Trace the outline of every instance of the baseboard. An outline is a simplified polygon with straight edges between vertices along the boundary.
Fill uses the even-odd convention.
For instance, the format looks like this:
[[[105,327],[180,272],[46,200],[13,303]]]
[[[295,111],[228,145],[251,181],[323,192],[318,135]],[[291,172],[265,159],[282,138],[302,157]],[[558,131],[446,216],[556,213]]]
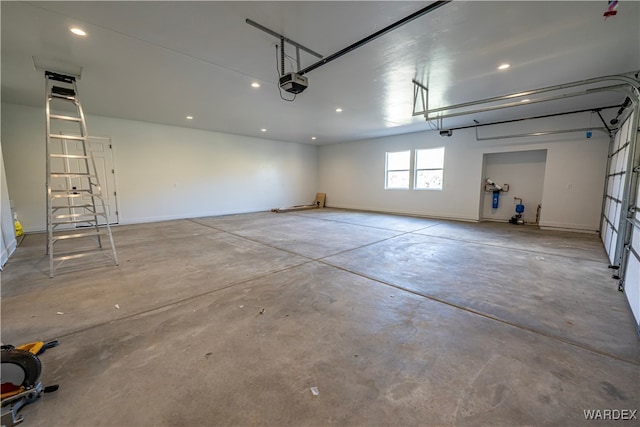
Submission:
[[[440,214],[436,213],[436,214],[420,212],[416,212],[403,210],[393,210],[374,208],[349,206],[347,205],[325,205],[326,208],[342,209],[356,211],[378,213],[399,215],[431,219],[450,220],[468,222],[479,222],[478,218],[473,218],[462,216]]]
[[[594,228],[584,225],[560,224],[559,225],[544,223],[539,225],[541,230],[562,231],[575,232],[579,233],[594,234],[598,234],[598,230]]]

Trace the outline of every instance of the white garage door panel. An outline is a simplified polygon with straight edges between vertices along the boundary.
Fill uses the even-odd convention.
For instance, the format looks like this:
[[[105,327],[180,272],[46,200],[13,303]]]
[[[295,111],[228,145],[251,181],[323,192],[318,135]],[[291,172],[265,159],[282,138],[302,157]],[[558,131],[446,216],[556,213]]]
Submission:
[[[631,127],[631,123],[633,122],[633,115],[632,115],[623,123],[622,127],[618,133],[620,134],[620,138],[624,141],[629,141],[631,138],[631,134],[629,131]]]
[[[630,254],[625,274],[625,282],[624,289],[630,306],[637,324],[640,324],[640,260],[632,253]]]
[[[640,334],[640,185],[636,188],[629,188],[636,180],[632,171],[627,169],[629,161],[630,154],[638,136],[632,114],[621,126],[619,130],[613,138],[610,149],[605,198],[602,209],[601,238],[605,249],[612,265],[619,265],[621,280],[620,285],[623,286]],[[622,212],[622,200],[631,201],[631,206],[636,206],[633,225],[626,221],[626,212]],[[630,242],[618,242],[618,238],[623,239],[631,237]],[[629,237],[629,227],[631,227],[631,232]]]
[[[601,240],[606,251],[608,250],[609,244],[608,246],[608,241],[610,234],[610,227],[605,218],[604,217],[602,222],[601,229]]]
[[[616,172],[621,172],[625,167],[624,163],[626,148],[622,150],[621,150],[616,157],[615,173]]]
[[[608,248],[608,252],[611,264],[615,264],[615,252],[617,241],[617,232],[616,232],[612,230],[610,238],[610,240]]]
[[[632,124],[633,117],[626,119],[614,137],[611,146],[605,198],[602,215],[603,219],[601,230],[601,237],[605,248],[612,264],[617,264],[624,268],[621,264],[621,253],[622,245],[617,241],[619,233],[620,222],[625,213],[622,212],[622,200],[628,200],[630,195],[625,193],[627,182],[631,177],[627,170],[628,162],[628,157],[630,153],[630,140],[636,136]]]
[[[613,185],[612,192],[610,195],[613,197],[617,197],[620,185],[620,175],[617,175],[613,177]]]
[[[612,221],[616,229],[616,231],[619,224],[620,219],[621,205],[620,203],[614,203],[615,209],[614,214],[612,218]]]

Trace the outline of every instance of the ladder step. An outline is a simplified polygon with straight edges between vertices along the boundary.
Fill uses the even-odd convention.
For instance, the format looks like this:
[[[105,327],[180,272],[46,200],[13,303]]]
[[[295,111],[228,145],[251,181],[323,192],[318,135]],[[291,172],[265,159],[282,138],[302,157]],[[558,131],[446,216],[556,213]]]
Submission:
[[[59,158],[78,159],[90,159],[91,157],[92,156],[84,155],[79,155],[61,154],[50,154],[50,157],[53,158]]]
[[[58,81],[66,83],[72,83],[76,81],[75,76],[58,73],[53,71],[45,70],[45,77],[49,79]]]
[[[68,121],[77,122],[81,122],[83,118],[79,117],[71,116],[58,115],[50,114],[50,119],[54,119]]]
[[[57,194],[53,194],[50,196],[50,200],[59,199],[71,198],[88,197],[93,197],[102,200],[102,193],[90,193],[89,190],[55,190]]]
[[[85,221],[78,221],[78,219],[86,218],[87,219],[92,219],[95,217],[105,217],[107,216],[103,213],[75,213],[71,214],[65,214],[55,215],[54,214],[53,219],[73,219],[77,220],[72,222],[87,222]],[[60,222],[54,221],[54,223],[62,223]]]
[[[59,139],[72,140],[83,141],[87,140],[87,137],[81,136],[66,135],[56,134],[49,134],[50,139],[51,138]]]
[[[75,92],[73,89],[56,86],[52,86],[51,90],[52,94],[53,95],[57,95],[67,97],[75,97]]]
[[[54,99],[54,98],[58,100],[63,101],[70,102],[76,105],[79,105],[75,97],[71,96],[66,96],[54,94],[50,94],[49,96],[49,100]]]
[[[92,204],[85,204],[81,205],[73,205],[55,206],[51,206],[52,210],[67,209],[83,209],[94,208],[96,207]]]
[[[90,227],[95,227],[96,223],[95,218],[93,216],[85,218],[74,218],[66,220],[62,219],[52,221],[51,225],[53,226],[54,231],[56,230],[61,231],[57,228],[60,226],[67,225],[74,225],[78,226],[78,225]],[[96,215],[96,216],[105,218],[103,221],[106,223],[106,215]],[[103,225],[102,221],[97,225]]]
[[[108,236],[108,232],[95,232],[95,228],[93,232],[84,232],[54,236],[53,237],[53,241],[54,243],[59,240],[64,240],[80,238],[94,237],[103,236]]]
[[[87,173],[50,173],[50,177],[55,178],[96,178],[96,175],[94,175]]]
[[[94,218],[90,220],[86,219],[85,220],[81,220],[55,221],[51,223],[53,233],[58,233],[65,230],[57,227],[67,225],[73,225],[84,228],[84,227],[91,228],[98,226],[102,226],[106,223],[100,223],[96,225]]]
[[[51,198],[77,197],[81,197],[86,196],[90,197],[92,194],[90,190],[86,189],[56,189],[58,190],[51,189]],[[94,195],[99,195],[98,193]]]
[[[96,226],[95,221],[68,221],[64,222],[57,222],[51,224],[52,230],[52,234],[59,233],[65,231],[69,231],[69,228],[64,228],[60,229],[59,226],[68,225],[74,225],[78,228],[95,228]],[[102,226],[102,224],[98,224],[98,226]]]
[[[65,194],[74,195],[77,193],[91,193],[91,190],[80,188],[81,189],[71,190],[57,190],[51,189],[51,193],[54,194],[60,194],[64,197]]]

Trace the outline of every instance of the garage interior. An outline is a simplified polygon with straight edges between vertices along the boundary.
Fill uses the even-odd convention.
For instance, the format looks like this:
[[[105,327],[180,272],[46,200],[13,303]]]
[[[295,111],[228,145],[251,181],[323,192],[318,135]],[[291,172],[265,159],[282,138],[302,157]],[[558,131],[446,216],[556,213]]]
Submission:
[[[61,386],[20,410],[26,426],[294,425],[563,426],[637,419],[640,406],[640,150],[638,146],[640,87],[640,1],[509,2],[2,2],[1,207],[2,231],[1,344],[60,341],[42,356],[41,384]],[[112,236],[117,254],[105,245],[94,255],[51,264],[49,195],[66,184],[49,182],[45,69],[75,76],[88,131],[85,143],[95,160],[110,219],[99,226]],[[84,251],[91,245],[81,238],[55,243],[61,248]],[[272,209],[313,204],[316,193],[326,194],[324,205],[273,213]],[[67,231],[74,234],[87,228],[85,221],[71,221]],[[284,75],[306,86],[302,91],[279,81]],[[3,393],[8,363],[3,349]]]

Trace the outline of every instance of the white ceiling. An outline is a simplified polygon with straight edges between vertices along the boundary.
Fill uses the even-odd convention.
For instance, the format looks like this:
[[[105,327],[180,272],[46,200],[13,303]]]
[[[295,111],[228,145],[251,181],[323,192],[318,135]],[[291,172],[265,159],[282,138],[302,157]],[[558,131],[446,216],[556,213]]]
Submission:
[[[114,2],[1,2],[1,66],[2,102],[44,106],[44,78],[33,66],[32,56],[83,67],[79,90],[86,113],[303,143],[324,144],[430,129],[423,117],[412,117],[413,78],[429,86],[430,108],[607,75],[640,70],[640,1],[620,1],[617,16],[603,20],[607,0],[558,2],[487,1],[454,1],[306,74],[310,87],[292,102],[281,101],[277,84],[276,39],[244,22],[247,17],[327,57],[335,52],[432,3],[384,1],[212,2]],[[562,101],[552,108],[541,104],[444,120],[444,128],[480,122],[622,103],[624,94],[604,93]],[[81,26],[88,34],[82,38],[68,32],[71,26]],[[302,68],[314,63],[317,59],[302,52]],[[503,61],[513,65],[504,72],[496,69]],[[254,80],[262,84],[258,90],[249,86]],[[287,47],[287,54],[295,58],[295,50]]]

